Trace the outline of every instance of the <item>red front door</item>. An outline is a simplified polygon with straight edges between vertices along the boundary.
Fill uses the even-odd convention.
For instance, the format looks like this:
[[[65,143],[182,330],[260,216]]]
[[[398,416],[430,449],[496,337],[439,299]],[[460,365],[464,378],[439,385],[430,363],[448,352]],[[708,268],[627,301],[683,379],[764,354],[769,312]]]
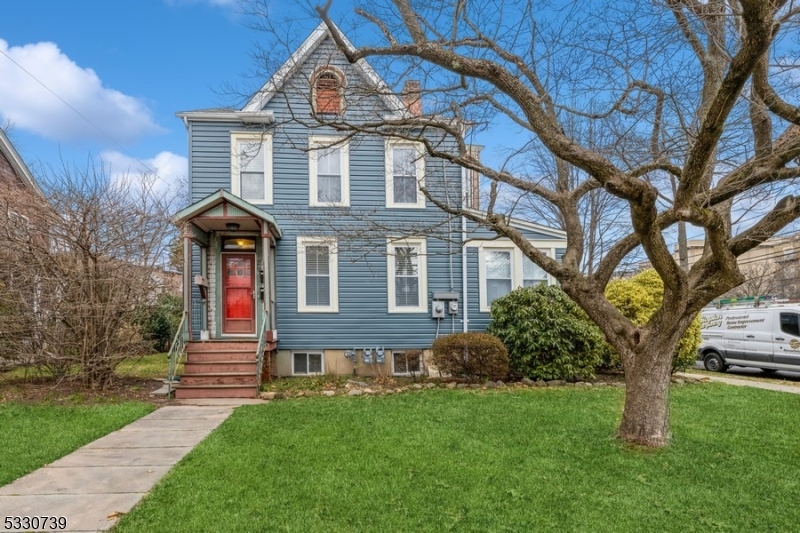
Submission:
[[[222,259],[223,265],[223,274],[222,278],[223,286],[222,296],[223,302],[223,333],[232,334],[255,334],[255,311],[254,284],[255,256],[250,254],[224,254]]]

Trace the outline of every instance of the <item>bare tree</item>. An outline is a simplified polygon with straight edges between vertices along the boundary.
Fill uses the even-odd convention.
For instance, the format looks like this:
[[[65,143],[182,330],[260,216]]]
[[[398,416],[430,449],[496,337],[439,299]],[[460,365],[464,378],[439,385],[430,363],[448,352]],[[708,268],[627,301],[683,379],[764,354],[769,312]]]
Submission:
[[[0,329],[4,356],[15,362],[49,368],[57,376],[81,379],[87,387],[102,388],[110,383],[116,366],[127,357],[148,353],[152,344],[141,335],[140,326],[163,287],[158,268],[165,260],[170,236],[169,212],[171,208],[169,199],[156,193],[148,176],[133,176],[112,180],[90,164],[85,167],[65,168],[49,176],[44,185],[45,198],[19,187],[4,190],[0,220]]]
[[[321,124],[346,133],[387,135],[422,142],[430,155],[478,172],[490,181],[486,214],[478,214],[432,189],[424,191],[429,201],[451,215],[465,217],[513,241],[525,255],[557,279],[565,290],[587,313],[622,357],[627,385],[624,411],[618,433],[624,441],[657,447],[669,442],[668,397],[671,365],[676,343],[704,305],[745,281],[736,258],[764,241],[800,216],[800,199],[791,194],[800,175],[800,107],[784,98],[798,69],[786,59],[796,52],[800,7],[792,0],[662,0],[651,4],[632,1],[597,3],[588,11],[584,2],[537,3],[523,0],[373,1],[354,11],[359,38],[374,42],[354,48],[334,24],[331,0],[314,10],[327,26],[338,48],[352,64],[370,58],[386,76],[388,86],[370,86],[372,93],[393,93],[400,80],[411,76],[421,79],[422,113],[407,112],[352,121],[346,114],[291,118]],[[664,282],[663,304],[644,327],[631,323],[604,296],[604,289],[618,266],[640,248]],[[568,248],[561,263],[535,249],[509,222],[510,204],[498,201],[500,190],[513,190],[532,205],[548,204],[568,235]],[[475,134],[499,124],[518,129],[516,153],[530,161],[539,149],[564,169],[547,178],[528,167],[482,162],[473,156],[469,145]],[[595,258],[587,247],[587,232],[594,231],[582,211],[593,195],[612,196],[625,204],[631,231],[618,237]],[[702,258],[686,272],[673,258],[666,241],[681,222],[704,229],[707,244]],[[601,149],[564,126],[576,117],[592,121],[611,135]],[[763,214],[744,227],[730,222],[761,193]],[[366,98],[364,87],[352,85],[346,98]],[[265,15],[266,3],[250,2],[249,14]],[[274,20],[261,26],[279,36]],[[785,191],[782,199],[775,201],[775,190]]]

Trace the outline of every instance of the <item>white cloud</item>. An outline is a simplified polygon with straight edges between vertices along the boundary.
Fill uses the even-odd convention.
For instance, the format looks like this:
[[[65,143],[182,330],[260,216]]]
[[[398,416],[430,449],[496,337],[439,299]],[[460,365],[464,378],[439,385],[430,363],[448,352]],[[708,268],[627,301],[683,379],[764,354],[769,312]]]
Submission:
[[[167,151],[161,152],[151,159],[137,159],[116,151],[107,151],[100,154],[100,158],[104,169],[113,181],[121,181],[129,183],[137,188],[153,179],[153,188],[156,193],[180,193],[185,187],[185,181],[188,169],[188,161],[186,157]]]
[[[0,116],[20,128],[57,141],[90,140],[110,141],[101,129],[116,142],[122,143],[131,141],[145,135],[163,131],[153,120],[150,110],[136,98],[103,86],[102,81],[92,69],[80,67],[60,50],[56,44],[48,42],[9,47],[7,42],[0,39]],[[68,106],[81,113],[85,119]],[[46,89],[57,93],[58,97]]]

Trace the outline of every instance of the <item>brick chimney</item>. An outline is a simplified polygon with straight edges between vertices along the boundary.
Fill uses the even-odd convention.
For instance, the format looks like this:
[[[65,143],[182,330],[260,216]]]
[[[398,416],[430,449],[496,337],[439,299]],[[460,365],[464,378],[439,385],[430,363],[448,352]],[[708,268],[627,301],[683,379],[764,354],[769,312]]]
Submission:
[[[404,85],[403,89],[401,93],[401,98],[411,115],[416,116],[422,116],[422,105],[420,93],[421,89],[420,80],[407,80]]]

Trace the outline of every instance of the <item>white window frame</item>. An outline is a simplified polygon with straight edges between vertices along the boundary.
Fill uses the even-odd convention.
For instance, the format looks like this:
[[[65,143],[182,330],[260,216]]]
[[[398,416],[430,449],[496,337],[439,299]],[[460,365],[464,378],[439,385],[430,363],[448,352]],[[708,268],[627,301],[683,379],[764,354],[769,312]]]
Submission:
[[[479,295],[479,308],[481,312],[490,312],[487,291],[486,268],[486,251],[511,251],[511,291],[523,286],[523,252],[508,239],[498,239],[490,241],[473,241],[466,246],[478,249]],[[563,242],[554,243],[546,241],[528,241],[532,246],[547,254],[550,258],[556,258],[556,247],[565,247]],[[548,272],[546,285],[555,285],[555,280]]]
[[[398,209],[417,209],[426,207],[425,196],[421,189],[425,186],[425,167],[424,148],[421,143],[395,139],[386,139],[385,145],[386,207]],[[407,147],[415,149],[419,157],[415,162],[416,166],[417,190],[416,203],[396,203],[394,197],[393,154],[393,149],[400,147]]]
[[[426,239],[422,238],[405,238],[401,239],[387,239],[387,281],[388,313],[428,313],[427,296],[428,292],[427,285],[427,262]],[[395,255],[394,248],[415,247],[419,248],[418,263],[418,271],[419,281],[418,285],[419,295],[419,305],[412,307],[396,306],[395,271]]]
[[[255,204],[272,205],[273,201],[273,142],[271,133],[237,132],[232,132],[230,141],[231,145],[231,190],[232,194],[244,200]],[[261,141],[260,156],[264,158],[264,198],[242,198],[241,191],[240,156],[238,149],[239,142],[255,142]]]
[[[309,139],[309,205],[313,207],[346,207],[350,205],[349,146],[349,142],[342,142],[343,137],[329,136],[311,136]],[[338,148],[340,152],[341,186],[342,196],[340,202],[322,202],[318,200],[318,181],[317,177],[318,161],[318,150],[325,148]]]
[[[338,257],[337,242],[335,238],[323,237],[304,237],[298,236],[296,256],[297,264],[297,312],[302,313],[339,313],[338,287]],[[306,262],[305,247],[323,245],[328,246],[329,257],[330,295],[330,305],[326,306],[306,305]]]
[[[407,350],[392,350],[392,363],[392,374],[396,376],[411,376],[413,372],[398,372],[395,365],[395,358],[396,354],[405,354],[411,351],[417,351],[413,350],[405,349]],[[414,373],[416,375],[424,375],[424,354],[421,353],[419,357],[419,371]]]
[[[308,376],[321,375],[325,374],[325,356],[324,351],[306,350],[308,351],[297,350],[299,351],[291,351],[291,363],[292,375],[304,376]],[[307,367],[308,369],[308,355],[320,355],[321,363],[321,372],[315,372],[297,373],[295,367],[295,355],[299,355],[301,354],[305,354]]]

